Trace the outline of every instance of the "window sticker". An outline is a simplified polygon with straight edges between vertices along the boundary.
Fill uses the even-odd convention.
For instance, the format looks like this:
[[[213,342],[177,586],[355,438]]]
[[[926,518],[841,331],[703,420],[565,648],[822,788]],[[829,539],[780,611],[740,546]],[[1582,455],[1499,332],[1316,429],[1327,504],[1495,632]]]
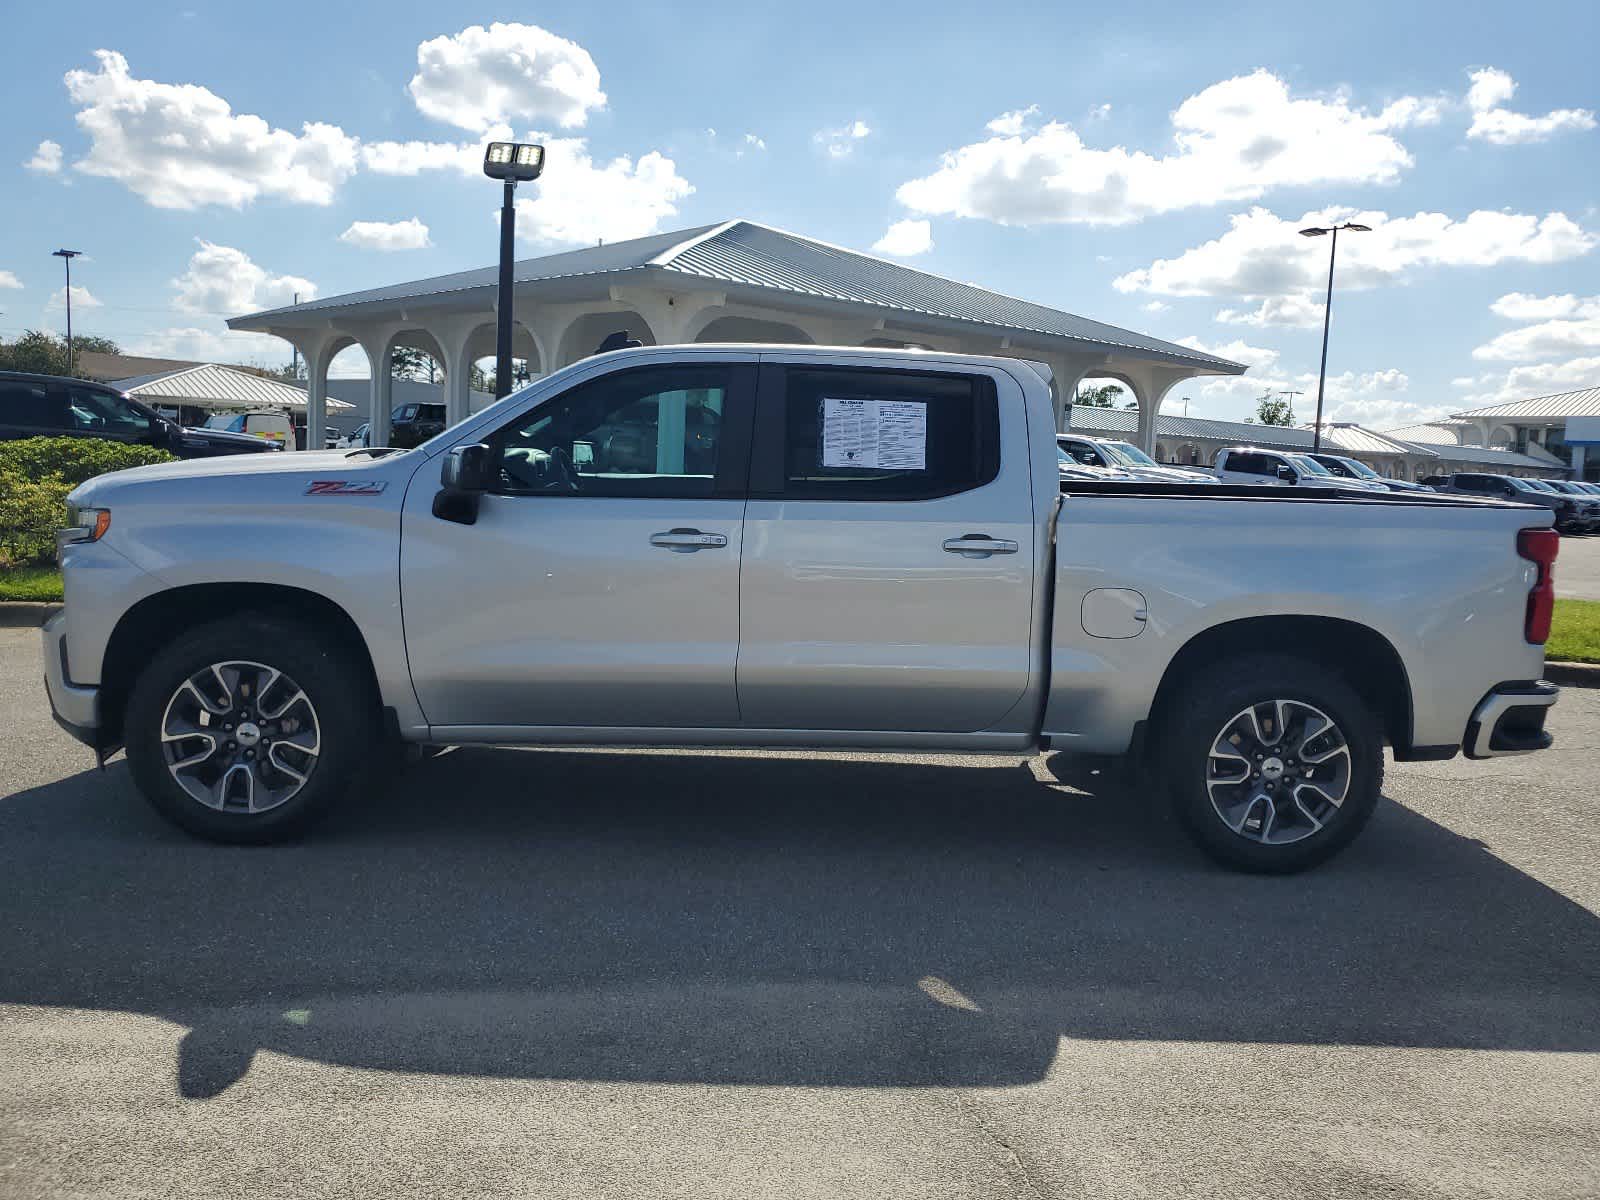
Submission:
[[[922,471],[926,469],[927,401],[865,400],[827,397],[822,400],[821,465],[826,468],[860,468]]]

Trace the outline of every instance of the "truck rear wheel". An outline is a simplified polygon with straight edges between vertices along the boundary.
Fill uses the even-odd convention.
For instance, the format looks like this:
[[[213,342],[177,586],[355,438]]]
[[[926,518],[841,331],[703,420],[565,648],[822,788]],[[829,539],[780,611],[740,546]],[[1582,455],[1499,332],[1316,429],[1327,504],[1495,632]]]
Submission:
[[[124,735],[130,767],[140,791],[161,814],[190,833],[215,841],[253,843],[283,840],[300,834],[361,782],[370,769],[379,739],[379,711],[361,665],[328,636],[290,620],[266,615],[249,615],[199,627],[160,649],[132,687],[124,720]]]
[[[1342,678],[1318,665],[1288,656],[1259,655],[1213,664],[1203,680],[1186,687],[1170,708],[1161,745],[1156,746],[1179,818],[1196,843],[1217,861],[1236,869],[1264,873],[1289,873],[1320,864],[1346,846],[1366,824],[1382,791],[1382,732],[1372,711]]]

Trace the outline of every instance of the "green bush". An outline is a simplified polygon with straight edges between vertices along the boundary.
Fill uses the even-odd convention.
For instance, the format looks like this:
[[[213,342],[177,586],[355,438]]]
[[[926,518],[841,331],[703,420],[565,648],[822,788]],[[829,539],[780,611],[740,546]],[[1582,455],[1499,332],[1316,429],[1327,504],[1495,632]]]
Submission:
[[[160,449],[85,438],[35,438],[0,443],[0,565],[52,561],[54,557],[54,531],[63,525],[66,495],[79,483],[108,472],[173,460],[173,456]]]

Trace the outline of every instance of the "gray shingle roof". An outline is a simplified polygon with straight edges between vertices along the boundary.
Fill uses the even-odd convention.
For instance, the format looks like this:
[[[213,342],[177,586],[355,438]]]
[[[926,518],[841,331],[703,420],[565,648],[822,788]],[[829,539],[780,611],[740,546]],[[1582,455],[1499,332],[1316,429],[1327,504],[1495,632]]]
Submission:
[[[589,275],[641,275],[658,272],[712,281],[738,288],[782,292],[992,327],[996,330],[1039,334],[1101,346],[1119,347],[1221,373],[1240,374],[1245,366],[1200,351],[748,221],[732,221],[519,261],[513,268],[515,282],[527,283]],[[408,300],[496,286],[496,268],[489,267],[316,300],[289,308],[269,310],[230,320],[231,326],[257,325],[269,319]]]

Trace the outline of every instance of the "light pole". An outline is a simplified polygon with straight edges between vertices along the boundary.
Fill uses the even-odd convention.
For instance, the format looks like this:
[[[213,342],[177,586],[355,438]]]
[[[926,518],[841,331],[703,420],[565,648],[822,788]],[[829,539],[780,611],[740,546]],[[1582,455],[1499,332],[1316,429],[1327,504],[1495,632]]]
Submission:
[[[59,249],[52,252],[52,256],[63,258],[66,275],[65,299],[66,321],[66,336],[68,359],[67,375],[73,375],[74,361],[71,316],[71,280],[70,265],[72,258],[80,256],[82,252],[74,250]]]
[[[1370,232],[1372,227],[1352,222],[1347,222],[1341,225],[1326,227],[1308,227],[1299,231],[1302,236],[1317,237],[1332,234],[1330,252],[1328,282],[1325,303],[1324,326],[1315,419],[1313,453],[1320,451],[1320,445],[1329,330],[1331,318],[1331,302],[1335,256],[1337,248],[1337,234],[1342,230],[1354,232]]]
[[[500,226],[500,249],[497,306],[496,369],[496,397],[503,397],[511,391],[512,277],[515,220],[514,193],[518,181],[532,181],[541,174],[544,162],[543,145],[493,142],[487,145],[483,167],[486,176],[502,180],[504,184]]]

